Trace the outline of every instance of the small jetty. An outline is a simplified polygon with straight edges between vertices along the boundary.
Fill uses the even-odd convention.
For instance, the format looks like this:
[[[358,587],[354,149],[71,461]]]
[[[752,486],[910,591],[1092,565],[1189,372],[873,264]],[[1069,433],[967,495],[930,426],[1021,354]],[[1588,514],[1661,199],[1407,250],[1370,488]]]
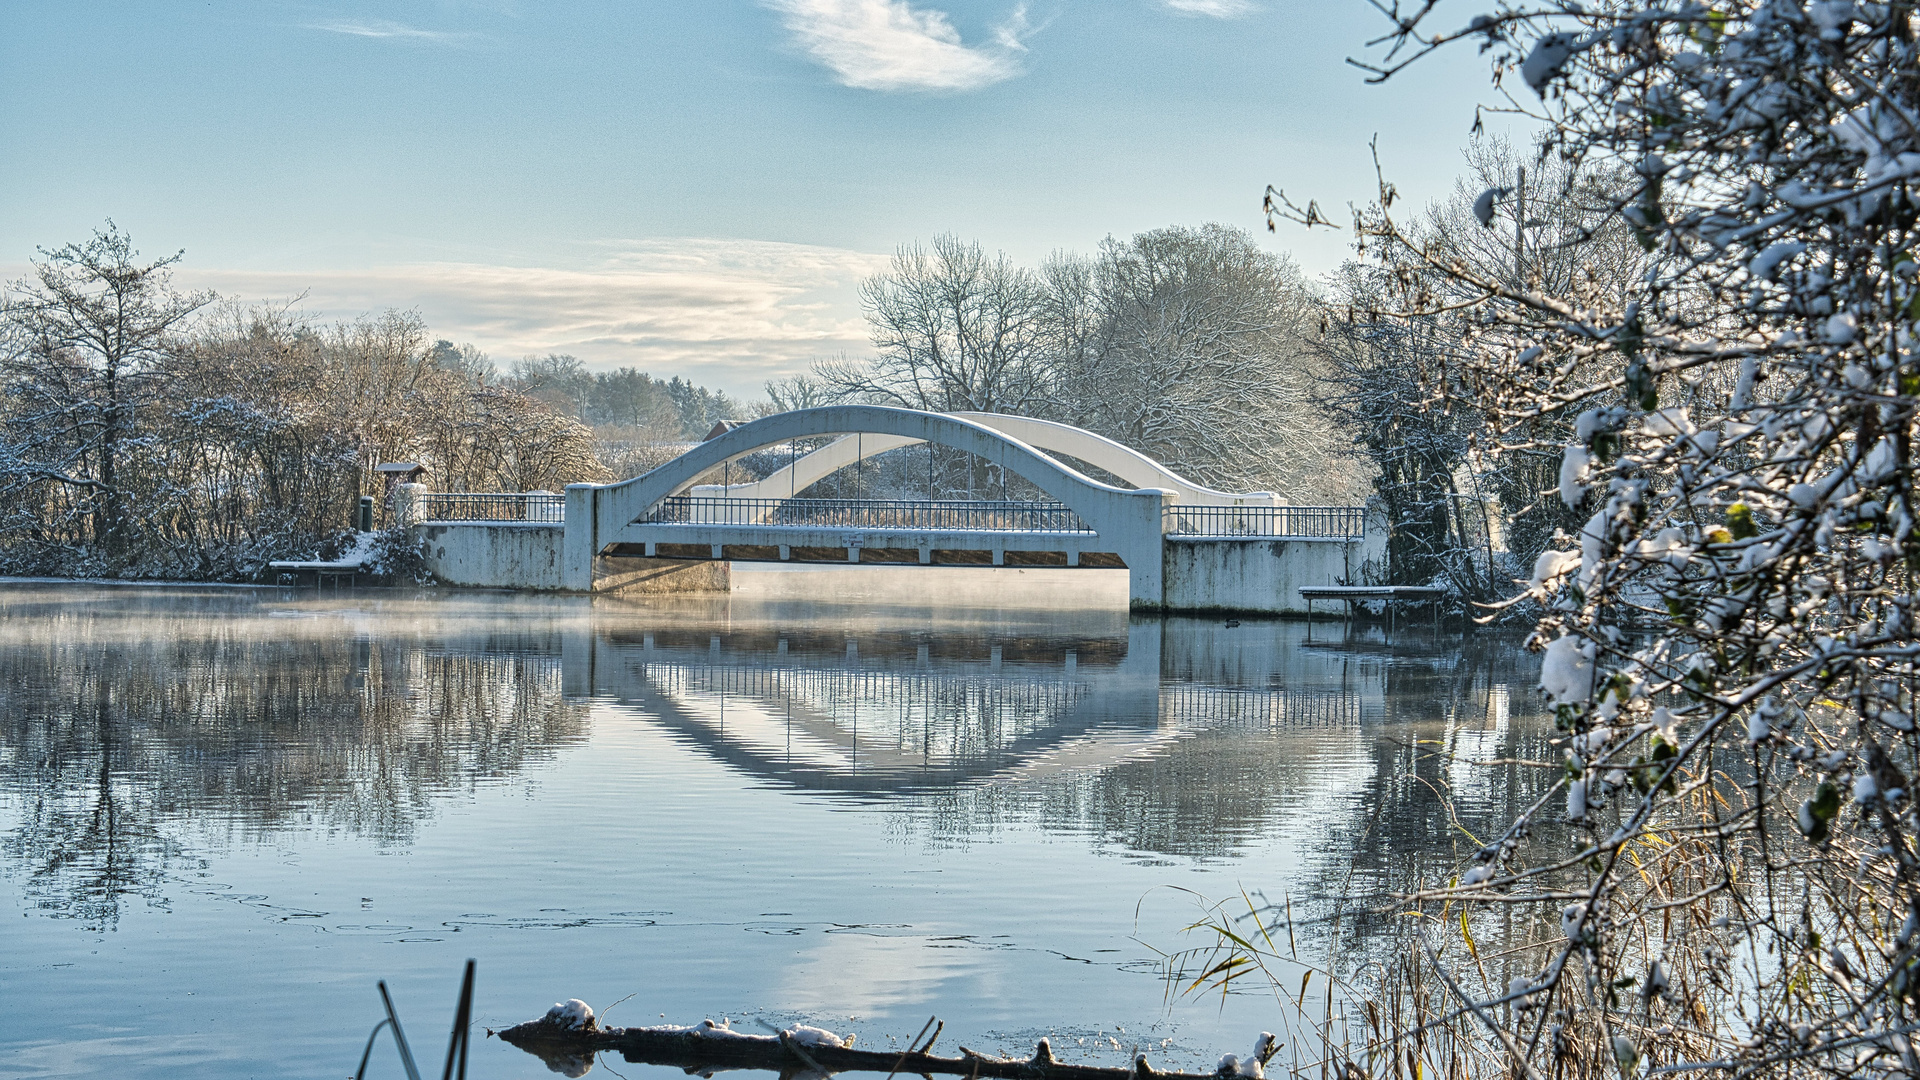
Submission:
[[[1385,604],[1390,621],[1396,605],[1400,603],[1432,605],[1437,622],[1440,603],[1446,598],[1447,589],[1435,586],[1303,586],[1298,589],[1311,623],[1314,600],[1329,600],[1344,601],[1347,606],[1347,617],[1351,619],[1356,605],[1365,602],[1375,602]]]

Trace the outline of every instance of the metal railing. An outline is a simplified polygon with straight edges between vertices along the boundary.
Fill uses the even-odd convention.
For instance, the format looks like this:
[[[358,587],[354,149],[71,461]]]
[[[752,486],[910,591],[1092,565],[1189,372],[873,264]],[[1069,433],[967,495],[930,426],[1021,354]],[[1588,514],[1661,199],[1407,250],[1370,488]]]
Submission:
[[[717,498],[677,496],[663,500],[643,520],[648,523],[954,531],[1081,533],[1093,531],[1067,506],[1060,502]],[[1291,537],[1359,540],[1365,535],[1365,512],[1363,507],[1263,506],[1169,506],[1163,509],[1163,533],[1185,537]],[[539,492],[531,493],[421,493],[403,510],[407,522],[513,521],[561,524],[565,518],[565,495]]]
[[[1170,535],[1204,538],[1276,537],[1362,539],[1365,533],[1365,507],[1268,506],[1175,506],[1163,508],[1163,533]]]
[[[938,531],[985,531],[1083,533],[1092,531],[1067,505],[1056,502],[713,498],[678,496],[665,499],[641,520],[654,524],[736,525]]]
[[[434,522],[509,521],[561,524],[565,518],[565,495],[537,492],[533,493],[426,493],[415,496],[405,515],[410,523]]]

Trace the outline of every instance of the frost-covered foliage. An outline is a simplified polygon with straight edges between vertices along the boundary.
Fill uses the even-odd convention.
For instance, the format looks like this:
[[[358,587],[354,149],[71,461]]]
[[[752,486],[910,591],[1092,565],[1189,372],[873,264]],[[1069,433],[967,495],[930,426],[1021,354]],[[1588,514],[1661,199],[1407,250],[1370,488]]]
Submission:
[[[418,316],[396,313],[332,327],[312,327],[274,308],[208,307],[210,296],[176,294],[166,277],[177,257],[143,264],[125,234],[111,228],[86,243],[43,253],[31,279],[11,284],[0,308],[0,573],[242,580],[255,577],[268,560],[315,557],[328,534],[352,524],[358,497],[385,493],[373,466],[384,461],[421,461],[440,490],[533,490],[606,477],[585,426],[510,388],[489,383],[479,354],[430,344]]]
[[[434,579],[422,549],[422,543],[407,529],[395,527],[382,530],[375,534],[365,543],[366,551],[363,564],[368,573],[396,584],[430,584]]]
[[[1554,289],[1595,271],[1620,282],[1642,270],[1645,256],[1622,227],[1609,221],[1608,199],[1621,185],[1607,170],[1528,158],[1502,138],[1479,138],[1466,149],[1467,170],[1450,195],[1401,228],[1407,242],[1375,247],[1375,260],[1347,262],[1331,279],[1321,334],[1313,341],[1325,371],[1321,400],[1376,467],[1374,484],[1387,506],[1394,581],[1413,584],[1444,583],[1472,602],[1492,600],[1563,531],[1584,520],[1551,494],[1572,424],[1548,413],[1503,430],[1503,454],[1480,452],[1486,419],[1479,395],[1467,395],[1461,377],[1473,368],[1480,296],[1472,286],[1462,287],[1439,267],[1460,264],[1480,278]]]
[[[1920,760],[1916,702],[1914,441],[1920,386],[1914,324],[1920,316],[1920,25],[1910,4],[1769,1],[1757,3],[1508,3],[1449,34],[1430,34],[1434,4],[1395,15],[1382,77],[1450,39],[1480,43],[1516,107],[1542,120],[1545,153],[1573,170],[1600,170],[1621,180],[1603,209],[1646,253],[1639,271],[1624,279],[1597,260],[1562,280],[1494,274],[1398,224],[1390,185],[1357,222],[1362,246],[1390,268],[1415,264],[1445,290],[1406,290],[1406,315],[1462,312],[1461,361],[1448,392],[1486,417],[1489,454],[1528,452],[1551,425],[1564,433],[1551,490],[1582,523],[1539,559],[1524,594],[1546,609],[1534,639],[1565,735],[1564,777],[1555,793],[1486,844],[1447,897],[1508,912],[1533,906],[1560,939],[1537,971],[1460,973],[1459,1008],[1484,1022],[1503,1069],[1528,1074],[1719,1070],[1745,1075],[1915,1075],[1920,1061],[1910,1041],[1920,1022],[1920,828],[1912,790]],[[1540,849],[1528,823],[1563,814],[1586,831],[1573,852]],[[1475,217],[1490,227],[1512,196],[1496,188],[1475,199]],[[1317,207],[1298,208],[1272,193],[1282,216],[1324,222]],[[1576,236],[1570,254],[1599,250]]]
[[[1238,490],[1269,487],[1298,502],[1349,501],[1363,473],[1312,396],[1319,369],[1307,344],[1317,315],[1315,292],[1289,258],[1262,249],[1241,229],[1211,224],[1198,228],[1166,228],[1103,243],[1097,256],[1079,265],[1060,259],[1048,270],[1057,316],[1078,329],[1061,351],[1053,415],[1121,441],[1200,481]]]

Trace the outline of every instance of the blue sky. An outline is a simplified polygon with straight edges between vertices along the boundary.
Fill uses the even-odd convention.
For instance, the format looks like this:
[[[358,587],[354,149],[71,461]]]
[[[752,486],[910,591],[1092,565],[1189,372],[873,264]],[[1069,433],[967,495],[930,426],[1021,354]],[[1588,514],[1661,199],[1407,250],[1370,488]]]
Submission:
[[[149,253],[187,249],[181,281],[249,299],[301,297],[304,310],[327,319],[400,306],[418,308],[438,335],[481,345],[503,365],[526,353],[571,352],[599,368],[630,363],[752,395],[764,379],[804,369],[810,357],[865,350],[854,286],[898,245],[948,230],[1028,262],[1158,226],[1221,221],[1261,229],[1260,196],[1269,181],[1335,208],[1371,192],[1368,139],[1377,132],[1390,177],[1419,201],[1449,189],[1478,102],[1494,96],[1469,47],[1378,87],[1346,64],[1384,24],[1363,0],[711,0],[592,2],[493,0],[106,2],[0,1],[0,269],[17,278],[35,249],[79,238],[111,216]],[[1266,241],[1318,274],[1344,257],[1346,237],[1285,230]]]

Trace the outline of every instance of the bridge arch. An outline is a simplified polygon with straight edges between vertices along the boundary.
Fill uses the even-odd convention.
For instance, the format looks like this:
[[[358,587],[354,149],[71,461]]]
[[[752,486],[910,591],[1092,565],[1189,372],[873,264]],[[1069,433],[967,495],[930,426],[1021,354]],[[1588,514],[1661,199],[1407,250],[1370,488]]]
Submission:
[[[959,412],[944,414],[985,426],[1040,450],[1058,452],[1094,466],[1140,488],[1159,488],[1184,506],[1277,506],[1282,502],[1271,492],[1232,493],[1208,488],[1185,479],[1152,458],[1114,440],[1068,424],[1028,417],[976,412]],[[837,471],[891,450],[922,443],[922,439],[893,435],[858,436],[848,435],[814,450],[760,480],[728,487],[709,485],[692,488],[697,494],[716,493],[738,498],[787,498]]]
[[[929,442],[962,450],[1018,474],[1073,511],[1100,539],[1102,550],[1117,552],[1130,569],[1131,593],[1157,605],[1161,591],[1161,505],[1168,492],[1158,488],[1126,489],[1099,482],[1051,457],[1029,443],[976,419],[881,406],[839,405],[780,413],[750,422],[703,443],[645,475],[611,485],[570,485],[567,490],[564,575],[570,588],[589,591],[593,581],[592,560],[610,544],[637,542],[647,530],[638,520],[662,500],[689,489],[701,474],[763,448],[803,438],[852,434],[904,440],[893,445]]]

